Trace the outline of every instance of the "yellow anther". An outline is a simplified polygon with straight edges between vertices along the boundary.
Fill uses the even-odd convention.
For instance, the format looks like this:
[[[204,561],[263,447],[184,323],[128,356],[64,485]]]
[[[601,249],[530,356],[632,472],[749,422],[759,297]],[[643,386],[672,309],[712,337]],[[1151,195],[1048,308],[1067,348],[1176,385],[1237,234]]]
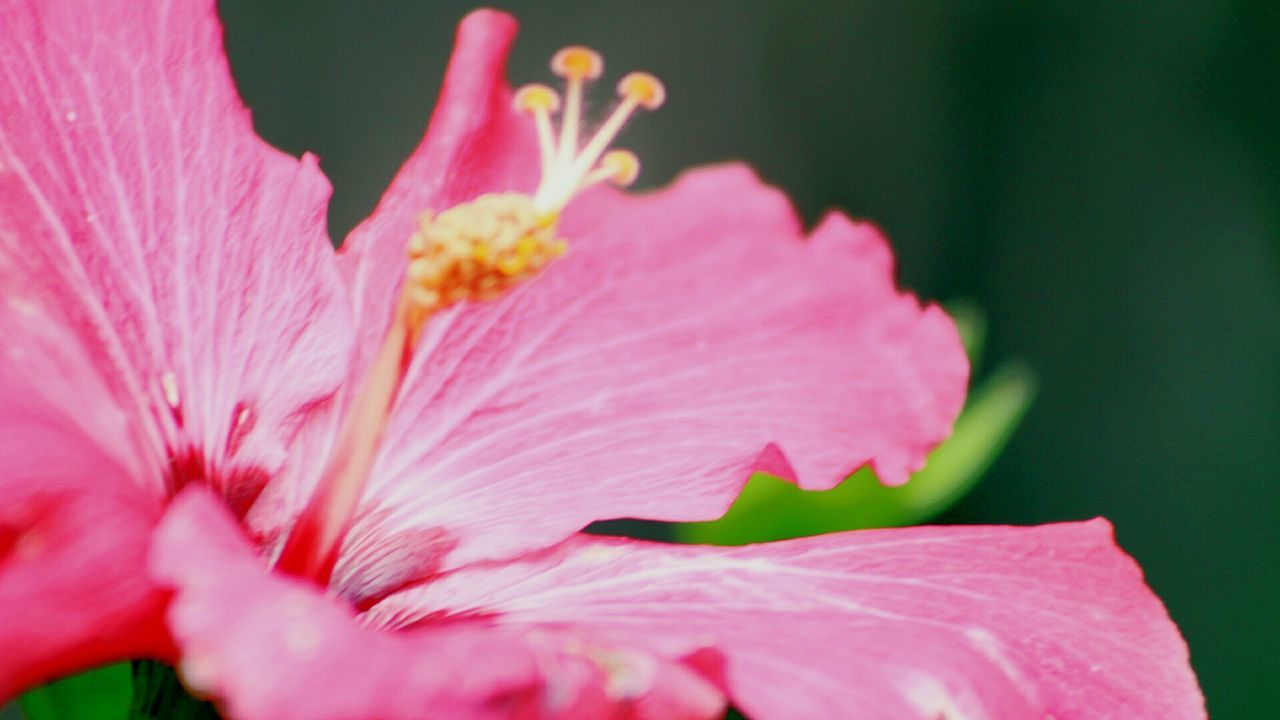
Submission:
[[[547,223],[533,205],[531,196],[515,193],[484,195],[471,202],[456,206],[436,215],[424,212],[418,230],[408,244],[410,261],[406,274],[405,298],[411,305],[411,320],[419,324],[433,313],[460,301],[490,299],[535,274],[550,261],[564,253],[566,244],[557,237],[555,222]]]
[[[640,164],[637,156],[632,152],[625,150],[613,150],[604,154],[600,162],[600,168],[609,174],[609,181],[621,187],[626,187],[633,183],[639,174]]]
[[[551,61],[551,69],[556,75],[567,79],[580,80],[586,79],[591,80],[598,78],[603,71],[603,61],[600,55],[589,48],[581,46],[568,46],[554,54]]]
[[[554,113],[560,109],[560,97],[552,88],[539,84],[530,84],[522,87],[516,92],[513,101],[514,108],[518,111],[527,113],[544,112]]]
[[[633,72],[623,77],[617,86],[618,93],[621,97],[634,101],[640,106],[650,110],[654,110],[660,107],[665,101],[665,87],[656,77],[648,73],[640,72]]]
[[[509,257],[500,262],[497,267],[500,272],[504,275],[513,276],[523,271],[527,265],[527,261],[519,257]]]

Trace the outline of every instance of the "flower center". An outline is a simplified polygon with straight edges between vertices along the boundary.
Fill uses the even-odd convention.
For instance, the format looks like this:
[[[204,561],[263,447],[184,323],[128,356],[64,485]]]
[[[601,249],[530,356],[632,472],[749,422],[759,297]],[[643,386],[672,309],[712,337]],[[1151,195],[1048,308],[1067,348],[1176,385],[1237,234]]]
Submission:
[[[586,83],[599,77],[603,69],[602,57],[586,47],[572,46],[556,52],[550,69],[565,80],[564,112],[557,132],[551,117],[561,109],[560,96],[548,86],[535,84],[522,87],[514,95],[515,110],[532,116],[538,135],[542,175],[534,195],[511,192],[488,194],[438,213],[424,212],[407,248],[409,259],[398,304],[382,345],[345,419],[326,471],[287,540],[276,565],[280,570],[327,585],[344,539],[351,526],[389,414],[405,376],[422,329],[434,314],[460,302],[490,300],[535,274],[566,251],[566,242],[556,234],[561,211],[578,192],[602,182],[628,187],[639,173],[639,161],[631,151],[607,149],[637,108],[656,109],[665,101],[664,86],[651,74],[635,72],[626,75],[617,86],[620,101],[592,137],[580,146],[578,134],[582,118],[582,95]]]
[[[412,316],[406,319],[414,326],[420,327],[425,318],[444,308],[464,300],[488,300],[535,274],[549,262],[564,253],[567,244],[556,236],[555,217],[537,213],[530,196],[518,193],[486,194],[471,202],[453,207],[437,215],[427,212],[421,216],[419,229],[410,240],[408,250],[410,261],[406,274],[404,293]]]

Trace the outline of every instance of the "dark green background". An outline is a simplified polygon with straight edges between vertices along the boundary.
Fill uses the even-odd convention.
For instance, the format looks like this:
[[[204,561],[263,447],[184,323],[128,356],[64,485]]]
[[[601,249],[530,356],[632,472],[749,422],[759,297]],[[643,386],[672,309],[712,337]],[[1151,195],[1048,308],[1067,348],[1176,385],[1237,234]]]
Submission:
[[[669,104],[625,135],[645,163],[643,183],[663,183],[683,166],[742,157],[790,192],[808,218],[833,205],[879,221],[895,241],[904,283],[931,298],[974,297],[990,312],[993,356],[1023,356],[1041,373],[1042,393],[1026,424],[988,478],[946,521],[1027,523],[1106,515],[1183,628],[1215,718],[1263,718],[1280,706],[1280,547],[1276,535],[1280,496],[1280,170],[1280,12],[1275,5],[1197,1],[948,2],[712,1],[582,4],[546,1],[507,5],[525,24],[511,70],[516,82],[551,80],[544,62],[562,44],[588,43],[606,54],[609,78],[636,67],[655,71],[669,83]],[[262,135],[289,151],[314,150],[334,183],[333,222],[343,230],[365,214],[424,128],[463,3],[238,0],[222,4],[233,68]]]

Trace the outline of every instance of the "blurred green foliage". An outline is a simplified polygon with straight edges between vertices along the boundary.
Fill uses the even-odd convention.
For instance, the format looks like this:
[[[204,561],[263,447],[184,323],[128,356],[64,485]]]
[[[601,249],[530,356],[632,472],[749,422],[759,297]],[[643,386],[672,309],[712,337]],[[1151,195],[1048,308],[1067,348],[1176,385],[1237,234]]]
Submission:
[[[124,720],[129,710],[132,697],[132,687],[129,664],[119,664],[105,667],[60,680],[22,695],[20,705],[28,720]]]

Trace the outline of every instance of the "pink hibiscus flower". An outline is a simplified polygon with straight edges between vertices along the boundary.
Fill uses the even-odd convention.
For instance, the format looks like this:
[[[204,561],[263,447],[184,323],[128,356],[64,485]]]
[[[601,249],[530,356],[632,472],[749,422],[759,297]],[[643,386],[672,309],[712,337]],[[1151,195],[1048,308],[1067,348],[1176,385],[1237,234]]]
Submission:
[[[289,158],[256,138],[227,71],[212,0],[0,0],[0,563],[0,700],[57,674],[125,657],[160,657],[176,664],[186,684],[235,718],[715,718],[732,702],[754,718],[1197,718],[1205,711],[1180,635],[1102,521],[1031,528],[928,528],[850,533],[731,550],[583,536],[590,521],[627,516],[684,521],[717,518],[756,469],[825,489],[866,463],[888,482],[903,482],[947,432],[962,402],[967,366],[950,319],[895,289],[889,251],[876,229],[833,214],[806,236],[784,198],[738,165],[697,170],[652,194],[621,194],[639,167],[630,153],[605,150],[628,113],[662,103],[662,85],[643,73],[623,78],[619,109],[590,141],[576,138],[584,85],[601,73],[599,57],[581,47],[561,51],[552,66],[567,81],[559,132],[552,126],[561,98],[541,85],[512,94],[502,76],[515,22],[490,10],[466,18],[430,130],[376,209],[334,255],[323,224],[328,187],[313,157]]]

